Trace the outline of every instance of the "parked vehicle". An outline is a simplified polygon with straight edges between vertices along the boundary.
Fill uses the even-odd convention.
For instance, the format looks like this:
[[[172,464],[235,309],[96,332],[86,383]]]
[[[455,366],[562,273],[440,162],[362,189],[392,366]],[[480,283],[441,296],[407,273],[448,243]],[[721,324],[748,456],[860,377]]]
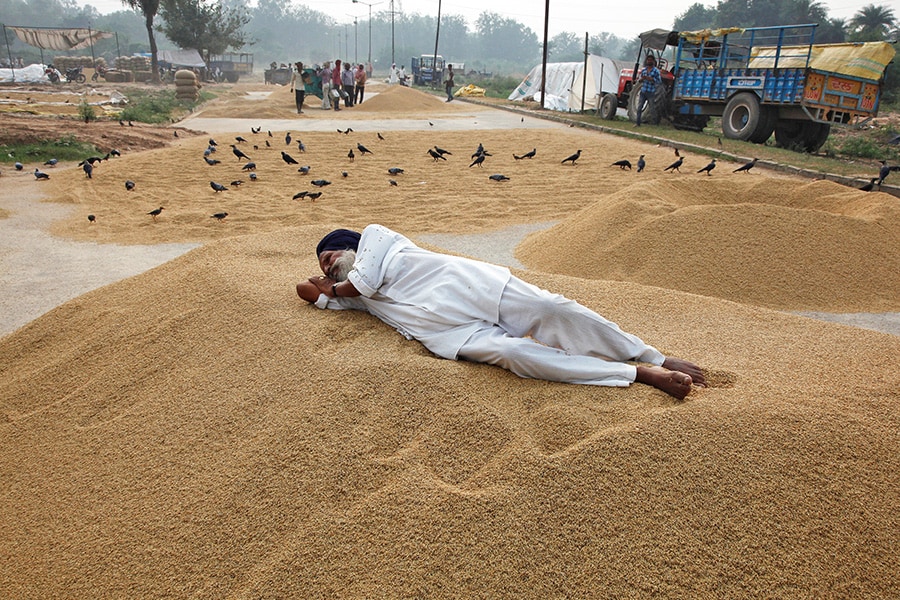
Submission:
[[[642,122],[651,124],[667,118],[676,128],[703,130],[711,116],[722,116],[722,134],[728,138],[763,143],[774,133],[777,145],[809,152],[817,151],[824,143],[833,124],[859,125],[876,116],[886,67],[895,54],[887,42],[871,42],[860,44],[814,44],[815,24],[678,32],[655,30],[640,34],[641,45],[634,68],[621,70],[616,98],[602,98],[600,113],[609,118],[615,117],[615,106],[626,108],[630,120],[636,121],[641,84],[637,78],[642,56],[652,53],[656,58],[664,81],[643,111]],[[672,48],[670,64],[664,55],[668,48]]]
[[[445,67],[445,61],[441,55],[428,54],[424,54],[419,57],[413,57],[410,62],[413,81],[415,85],[431,85],[436,86],[442,83],[442,77]]]
[[[83,72],[83,66],[76,66],[78,67],[67,68],[65,74],[66,82],[69,83],[73,82],[80,83],[85,83],[86,77]]]
[[[210,55],[208,63],[208,68],[210,72],[215,73],[219,70],[226,81],[233,83],[237,82],[241,75],[248,75],[253,73],[253,53],[229,53],[220,55]]]

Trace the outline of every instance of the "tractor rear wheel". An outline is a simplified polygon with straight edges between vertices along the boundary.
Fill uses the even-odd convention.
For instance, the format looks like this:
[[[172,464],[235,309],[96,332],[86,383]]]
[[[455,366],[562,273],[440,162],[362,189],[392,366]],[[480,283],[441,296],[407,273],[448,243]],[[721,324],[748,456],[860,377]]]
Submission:
[[[722,118],[722,131],[726,138],[749,141],[759,126],[762,112],[758,97],[754,93],[742,92],[733,96],[726,105]]]

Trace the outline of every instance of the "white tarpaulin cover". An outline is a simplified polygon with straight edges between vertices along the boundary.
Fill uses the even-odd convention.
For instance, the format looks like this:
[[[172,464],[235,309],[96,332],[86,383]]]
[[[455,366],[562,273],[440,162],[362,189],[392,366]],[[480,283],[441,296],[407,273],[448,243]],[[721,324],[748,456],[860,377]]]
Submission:
[[[100,40],[112,37],[114,33],[99,31],[93,31],[86,28],[32,28],[7,26],[6,29],[12,30],[22,42],[38,48],[65,51],[86,48]]]
[[[157,52],[157,60],[177,66],[188,67],[196,67],[201,68],[206,66],[198,51],[193,49],[183,49],[181,50],[161,50]]]
[[[546,65],[547,82],[545,88],[546,95],[544,108],[565,112],[576,112],[582,110],[582,91],[584,87],[584,110],[596,108],[600,93],[617,93],[619,74],[622,65],[611,59],[589,54],[587,64],[587,78],[584,77],[584,62],[550,63]],[[507,99],[514,101],[522,101],[530,99],[540,101],[542,66],[539,64],[533,68],[520,84]]]
[[[45,74],[44,69],[44,65],[36,64],[32,64],[22,68],[17,68],[13,69],[7,68],[0,68],[0,82],[38,83],[37,82],[49,83],[49,80]]]

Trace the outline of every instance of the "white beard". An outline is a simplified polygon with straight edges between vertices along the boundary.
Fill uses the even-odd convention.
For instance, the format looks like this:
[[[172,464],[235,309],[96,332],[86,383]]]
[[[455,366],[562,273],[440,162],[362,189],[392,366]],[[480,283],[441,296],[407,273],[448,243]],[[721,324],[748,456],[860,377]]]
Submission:
[[[352,270],[356,260],[356,252],[352,250],[345,250],[342,255],[333,262],[331,271],[332,271],[332,278],[339,282],[345,281]]]

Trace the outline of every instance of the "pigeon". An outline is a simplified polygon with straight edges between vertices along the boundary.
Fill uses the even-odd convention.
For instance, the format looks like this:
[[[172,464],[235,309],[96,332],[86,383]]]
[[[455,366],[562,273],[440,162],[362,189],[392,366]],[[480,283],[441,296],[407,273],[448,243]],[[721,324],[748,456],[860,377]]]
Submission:
[[[155,209],[147,213],[148,215],[152,216],[154,222],[164,209],[163,207],[159,207],[158,209]]]
[[[322,179],[318,179],[310,182],[311,184],[316,186],[319,187],[323,187],[331,184],[331,182],[327,180]]]
[[[302,166],[298,168],[298,172],[304,175],[310,174],[309,173],[312,167],[307,165],[308,166]]]
[[[291,143],[292,138],[290,132],[287,132],[285,136],[285,145],[290,145]]]
[[[873,190],[874,188],[875,182],[876,182],[878,178],[877,177],[875,178],[871,178],[869,182],[858,189],[862,191],[869,192]]]
[[[251,161],[252,159],[239,149],[236,145],[232,144],[231,146],[234,155],[240,160],[244,160]]]
[[[260,133],[261,129],[261,126],[256,128],[253,128],[251,125],[251,133],[256,134]]]
[[[217,146],[217,142],[212,138],[211,137],[208,141],[208,145],[212,147],[216,147]]]
[[[299,152],[304,153],[305,153],[306,149],[306,147],[301,140],[298,140],[298,148]]]
[[[355,155],[353,149],[351,148],[348,153],[348,155],[347,155],[350,161],[353,162],[355,158]]]
[[[214,218],[220,221],[224,219],[228,216],[228,212],[221,212],[211,215],[211,218]]]
[[[233,187],[238,187],[243,184],[243,180],[234,180],[230,182],[230,185]]]
[[[642,172],[644,169],[646,165],[644,158],[645,155],[641,154],[637,162],[637,172]]]
[[[90,163],[85,162],[84,164],[83,162],[82,168],[87,178],[92,178],[93,165]]]
[[[716,160],[717,159],[713,158],[710,163],[701,169],[697,171],[697,173],[701,173],[705,171],[709,177],[710,174],[711,176],[711,171],[715,168],[716,164]]]
[[[618,166],[622,170],[626,169],[631,170],[632,166],[629,160],[624,159],[615,162],[610,166]]]
[[[749,172],[755,165],[758,159],[754,157],[752,160],[746,163],[740,167],[734,170],[733,173],[744,171],[742,172]]]
[[[393,179],[389,179],[389,184],[392,186],[398,186],[398,185],[397,181]]]
[[[378,139],[383,141],[385,139],[380,132],[377,134]]]
[[[357,145],[357,149],[359,150],[362,155],[369,154],[374,154],[364,146],[363,145],[358,143]]]
[[[47,173],[41,172],[36,168],[34,172],[35,178],[38,180],[49,180],[50,176]]]
[[[436,162],[440,159],[446,161],[447,159],[442,155],[434,150],[430,148],[428,150],[428,154],[433,158],[434,162]]]
[[[522,155],[521,156],[513,154],[515,160],[529,159],[533,158],[536,154],[536,148],[533,149],[533,150]]]
[[[42,163],[46,166],[54,167],[58,164],[58,159],[54,158],[52,158]]]
[[[250,180],[252,181],[256,181],[257,179],[257,175],[255,172],[251,172],[249,175]]]
[[[238,143],[243,143],[247,142],[247,140],[241,136],[236,136],[235,139]]]
[[[676,171],[680,172],[680,168],[683,163],[683,157],[679,157],[677,160],[665,168],[664,171]]]
[[[210,181],[210,185],[213,190],[218,193],[218,192],[225,191],[228,189],[227,187],[214,181]]]
[[[319,192],[315,192],[309,193],[306,197],[313,201],[314,201],[320,197],[321,197],[322,193],[320,190]]]
[[[209,165],[212,166],[219,164],[222,162],[217,159],[211,159],[207,157],[204,157],[205,162]]]
[[[127,191],[133,191],[135,187],[135,182],[131,180],[126,180],[124,184]]]
[[[567,162],[571,162],[573,166],[574,164],[575,166],[577,160],[579,159],[581,154],[581,150],[579,149],[576,153],[567,157],[560,162],[563,164]]]
[[[490,176],[489,175],[489,179],[500,182],[501,181],[508,181],[511,179],[510,178],[502,174],[494,174]]]
[[[17,171],[22,171],[23,169],[23,164],[20,162],[15,162],[14,166]]]
[[[434,146],[435,153],[436,152],[442,156],[447,155],[452,155],[452,153],[448,151],[437,146]],[[483,151],[483,147],[481,150]]]
[[[297,200],[305,197],[310,193],[307,191],[301,191],[303,192],[299,192],[292,197],[293,200]]]
[[[209,157],[215,150],[215,148],[211,147],[207,147],[204,151],[203,155],[205,156],[203,157]]]
[[[388,173],[392,175],[404,174],[404,169],[400,168],[393,167],[388,169]]]
[[[95,215],[91,214],[90,213],[87,217],[87,218],[90,223],[94,223],[96,219]]]
[[[469,166],[470,168],[475,165],[482,167],[482,163],[483,163],[486,157],[486,154],[477,154],[473,161]]]
[[[296,165],[299,164],[293,157],[286,153],[287,152],[282,151],[281,153],[283,159],[285,163],[290,164]]]
[[[256,162],[248,162],[242,167],[242,171],[251,171],[255,170],[256,166]]]

